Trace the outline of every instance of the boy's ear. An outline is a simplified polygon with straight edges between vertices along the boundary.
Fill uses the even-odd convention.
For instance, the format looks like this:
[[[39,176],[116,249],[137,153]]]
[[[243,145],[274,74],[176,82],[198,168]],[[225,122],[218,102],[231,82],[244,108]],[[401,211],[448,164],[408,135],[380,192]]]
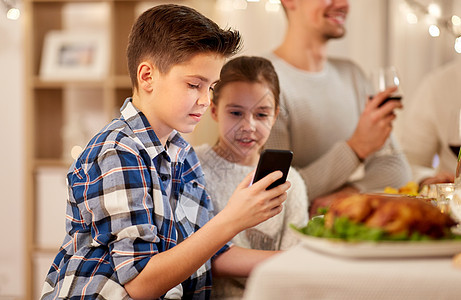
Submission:
[[[217,112],[218,108],[213,102],[211,102],[210,107],[211,115],[214,121],[215,119],[216,123],[218,120],[218,116]]]
[[[154,78],[154,74],[157,70],[155,69],[154,65],[149,62],[144,61],[139,64],[138,69],[137,77],[138,83],[139,88],[147,92],[152,92],[153,88],[152,85]]]

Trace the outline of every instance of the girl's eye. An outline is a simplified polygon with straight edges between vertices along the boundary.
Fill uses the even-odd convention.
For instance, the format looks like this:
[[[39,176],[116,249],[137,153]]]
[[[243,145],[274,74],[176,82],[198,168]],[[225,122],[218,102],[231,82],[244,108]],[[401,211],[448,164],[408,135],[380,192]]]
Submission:
[[[234,116],[242,116],[242,113],[237,111],[231,111],[230,114]]]
[[[258,118],[263,119],[268,117],[269,115],[265,113],[258,113],[257,116]]]
[[[197,83],[197,85],[189,83],[188,84],[189,88],[197,89],[200,87]]]

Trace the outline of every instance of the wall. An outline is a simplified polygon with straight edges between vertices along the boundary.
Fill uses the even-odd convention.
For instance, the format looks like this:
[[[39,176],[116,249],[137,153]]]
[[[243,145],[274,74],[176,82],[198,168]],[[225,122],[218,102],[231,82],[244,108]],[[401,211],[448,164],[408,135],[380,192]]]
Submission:
[[[7,20],[4,14],[3,7],[0,7],[0,63],[1,121],[2,136],[0,146],[1,165],[0,170],[0,189],[1,193],[0,226],[1,241],[0,254],[0,299],[8,299],[21,296],[24,290],[23,277],[24,221],[22,216],[24,211],[23,203],[24,189],[23,183],[24,166],[22,162],[24,157],[23,124],[23,87],[24,81],[22,43],[22,26],[20,21]]]

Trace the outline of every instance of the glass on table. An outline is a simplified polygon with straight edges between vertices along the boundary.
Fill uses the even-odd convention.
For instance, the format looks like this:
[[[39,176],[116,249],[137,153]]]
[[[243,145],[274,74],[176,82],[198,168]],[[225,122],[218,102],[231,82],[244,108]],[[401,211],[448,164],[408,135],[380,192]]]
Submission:
[[[437,194],[437,198],[436,203],[437,207],[441,210],[442,213],[447,213],[451,214],[450,207],[450,201],[452,200],[455,193],[455,187],[456,187],[454,183],[438,183],[440,184],[436,184]]]
[[[428,198],[436,200],[437,198],[437,188],[436,184],[427,184],[423,185],[419,193],[420,196],[426,198]]]
[[[461,235],[461,189],[459,185],[455,185],[455,192],[454,190],[453,196],[449,202],[449,208],[451,217],[457,222],[457,226],[452,229],[455,234]]]
[[[434,206],[437,206],[437,185],[435,184],[427,184],[423,186],[422,186],[419,192],[419,197],[426,199],[426,201],[430,203]]]
[[[461,222],[461,188],[458,186],[456,186],[454,191],[453,196],[450,200],[449,205],[450,212],[455,221],[459,223]]]

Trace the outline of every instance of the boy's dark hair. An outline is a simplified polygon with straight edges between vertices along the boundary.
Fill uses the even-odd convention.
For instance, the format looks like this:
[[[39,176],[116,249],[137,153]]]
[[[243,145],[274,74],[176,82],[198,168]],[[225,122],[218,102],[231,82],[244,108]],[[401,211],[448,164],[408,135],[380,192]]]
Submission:
[[[232,82],[239,82],[262,83],[267,84],[274,97],[276,110],[279,106],[279,101],[280,89],[278,76],[271,62],[263,57],[251,56],[241,56],[228,61],[221,70],[219,82],[214,86],[212,103],[217,104],[220,96],[220,93],[223,87]]]
[[[172,4],[165,4],[152,7],[139,16],[132,28],[129,37],[127,52],[127,57],[129,73],[133,87],[137,89],[137,67],[144,60],[149,60],[164,74],[168,72],[172,66],[186,61],[196,54],[209,52],[228,57],[237,52],[241,45],[241,37],[238,31],[229,29],[223,30],[214,22],[190,7]]]

